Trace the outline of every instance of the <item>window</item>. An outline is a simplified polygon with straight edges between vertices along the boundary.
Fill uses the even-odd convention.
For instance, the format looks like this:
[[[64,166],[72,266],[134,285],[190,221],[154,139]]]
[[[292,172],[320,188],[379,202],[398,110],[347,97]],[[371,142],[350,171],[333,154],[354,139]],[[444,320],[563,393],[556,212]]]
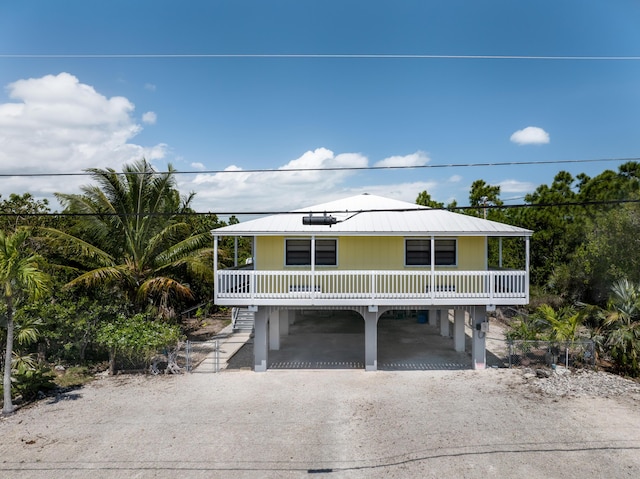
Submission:
[[[405,239],[405,264],[408,266],[431,266],[431,239]],[[454,266],[457,262],[456,239],[435,239],[435,266]]]
[[[286,253],[285,251],[285,266],[307,266],[311,264],[311,239],[287,239],[285,242]],[[315,239],[315,264],[318,266],[337,266],[337,240],[333,239]]]

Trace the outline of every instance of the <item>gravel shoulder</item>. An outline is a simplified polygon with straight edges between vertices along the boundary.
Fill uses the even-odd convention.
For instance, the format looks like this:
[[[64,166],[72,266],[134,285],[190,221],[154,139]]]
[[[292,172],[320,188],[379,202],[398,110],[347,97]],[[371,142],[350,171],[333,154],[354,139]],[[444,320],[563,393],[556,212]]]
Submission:
[[[359,370],[271,371],[262,374],[246,371],[170,376],[133,376],[103,377],[76,391],[43,400],[0,421],[0,478],[148,478],[176,476],[183,478],[240,477],[245,478],[292,478],[314,476],[337,478],[427,478],[526,477],[531,478],[640,477],[640,391],[636,383],[601,372],[558,374],[542,379],[521,370],[494,369],[483,371],[411,371],[367,373]]]

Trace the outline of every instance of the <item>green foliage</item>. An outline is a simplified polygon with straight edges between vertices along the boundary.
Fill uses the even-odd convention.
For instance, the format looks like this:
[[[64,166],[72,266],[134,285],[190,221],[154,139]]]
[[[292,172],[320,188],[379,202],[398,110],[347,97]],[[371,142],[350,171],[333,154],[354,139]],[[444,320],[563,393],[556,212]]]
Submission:
[[[524,340],[531,341],[540,339],[543,325],[540,322],[538,318],[524,314],[520,314],[510,325],[508,330],[505,335],[508,340]]]
[[[604,344],[617,367],[624,373],[634,376],[640,376],[640,284],[631,282],[625,279],[617,281],[613,286],[607,306],[601,313],[603,322],[601,334],[606,338]]]
[[[22,363],[14,369],[12,377],[12,391],[14,395],[18,394],[22,396],[23,400],[30,401],[36,398],[39,392],[45,392],[49,390],[55,389],[56,385],[54,381],[55,376],[51,369],[43,365],[38,364],[32,365]]]
[[[63,361],[73,363],[82,363],[90,357],[96,358],[97,353],[95,340],[98,328],[103,323],[114,320],[118,315],[126,312],[125,305],[111,297],[102,295],[95,298],[73,295],[68,292],[58,290],[54,296],[45,300],[30,302],[19,309],[16,314],[16,319],[18,326],[24,322],[37,320],[40,325],[40,345],[39,352],[45,355],[45,359],[49,361]]]
[[[117,357],[123,357],[135,363],[142,362],[148,365],[153,356],[163,349],[176,346],[182,337],[180,329],[177,325],[171,325],[164,322],[151,320],[148,314],[137,314],[131,317],[121,315],[114,321],[103,324],[98,330],[96,339],[99,344],[109,351],[112,372]]]
[[[469,203],[471,207],[477,207],[465,211],[465,213],[470,215],[484,218],[496,221],[503,221],[504,218],[503,213],[500,209],[487,209],[486,206],[502,206],[503,202],[500,198],[500,186],[487,184],[484,180],[479,179],[473,182],[469,196]]]
[[[30,227],[43,226],[51,223],[51,219],[44,216],[36,216],[40,214],[50,213],[47,199],[35,200],[30,193],[25,193],[21,195],[10,194],[9,198],[4,200],[0,201],[0,230],[7,232],[11,232],[21,227],[29,226]]]
[[[579,311],[572,307],[563,307],[557,310],[546,304],[541,306],[536,310],[536,315],[544,326],[547,335],[547,339],[551,341],[575,341],[578,337],[579,327],[583,324],[584,315]]]
[[[425,206],[433,208],[441,208],[445,205],[432,199],[430,194],[425,190],[418,194],[418,196],[415,201],[417,205]]]
[[[4,299],[6,329],[3,379],[3,414],[11,414],[13,410],[11,391],[12,360],[13,356],[15,325],[14,314],[16,306],[30,299],[38,299],[44,297],[49,291],[50,277],[40,269],[45,260],[39,255],[33,252],[31,248],[31,229],[22,227],[17,229],[10,234],[6,234],[0,229],[0,293]],[[28,334],[23,337],[26,342],[31,338]]]
[[[537,340],[565,342],[566,341],[575,341],[579,336],[579,332],[585,316],[583,311],[579,311],[572,307],[563,307],[556,309],[547,304],[541,304],[531,315],[521,314],[511,325],[506,335],[509,340]]]
[[[61,242],[58,246],[77,261],[78,276],[69,283],[70,287],[80,286],[93,289],[107,286],[118,288],[129,304],[136,304],[138,311],[144,311],[151,301],[165,317],[173,315],[176,304],[195,299],[190,284],[198,282],[212,282],[211,251],[211,235],[207,229],[218,220],[215,216],[200,222],[185,221],[184,213],[190,212],[189,204],[194,195],[181,199],[176,186],[175,171],[169,164],[167,173],[157,173],[146,160],[123,167],[123,175],[111,169],[88,169],[97,185],[83,187],[83,195],[56,194],[67,212],[83,214],[69,232],[46,231]]]

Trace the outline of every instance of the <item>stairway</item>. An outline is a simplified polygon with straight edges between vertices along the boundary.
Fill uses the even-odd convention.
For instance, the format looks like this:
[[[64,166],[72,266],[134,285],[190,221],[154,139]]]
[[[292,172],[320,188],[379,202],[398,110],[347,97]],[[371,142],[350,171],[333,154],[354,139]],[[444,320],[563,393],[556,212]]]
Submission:
[[[254,327],[254,323],[255,319],[254,312],[250,311],[246,308],[233,308],[232,313],[233,331],[252,331]]]

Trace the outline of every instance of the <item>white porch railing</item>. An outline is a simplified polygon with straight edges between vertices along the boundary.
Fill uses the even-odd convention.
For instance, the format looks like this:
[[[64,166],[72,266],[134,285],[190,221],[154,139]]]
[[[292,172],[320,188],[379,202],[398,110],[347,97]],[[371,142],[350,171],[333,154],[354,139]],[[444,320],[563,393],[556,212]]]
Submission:
[[[311,304],[346,304],[350,301],[365,304],[438,304],[445,300],[453,300],[457,304],[522,304],[528,300],[528,279],[525,271],[500,270],[496,271],[317,271],[266,271],[244,270],[218,270],[216,285],[216,300],[221,304],[274,304],[280,303]]]

